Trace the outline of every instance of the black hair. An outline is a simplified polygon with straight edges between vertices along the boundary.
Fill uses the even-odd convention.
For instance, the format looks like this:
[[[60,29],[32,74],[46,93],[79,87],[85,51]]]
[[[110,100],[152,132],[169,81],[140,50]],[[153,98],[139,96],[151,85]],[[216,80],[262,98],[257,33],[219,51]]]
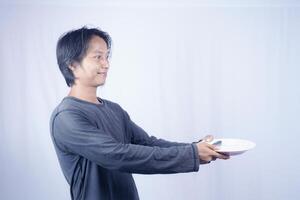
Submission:
[[[75,62],[81,62],[85,55],[88,49],[90,40],[94,36],[98,36],[103,39],[106,43],[109,53],[111,50],[111,38],[108,33],[105,32],[98,28],[88,28],[85,26],[79,29],[72,30],[62,35],[59,39],[57,43],[56,50],[57,61],[59,68],[63,75],[68,86],[71,87],[74,83],[75,78],[73,73],[69,66]]]

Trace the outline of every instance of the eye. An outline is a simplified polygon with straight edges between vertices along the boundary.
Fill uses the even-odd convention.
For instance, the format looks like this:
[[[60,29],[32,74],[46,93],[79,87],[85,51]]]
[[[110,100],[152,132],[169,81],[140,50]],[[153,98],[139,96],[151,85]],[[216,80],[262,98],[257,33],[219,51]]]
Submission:
[[[101,57],[102,56],[98,55],[94,57],[97,59],[101,59]]]

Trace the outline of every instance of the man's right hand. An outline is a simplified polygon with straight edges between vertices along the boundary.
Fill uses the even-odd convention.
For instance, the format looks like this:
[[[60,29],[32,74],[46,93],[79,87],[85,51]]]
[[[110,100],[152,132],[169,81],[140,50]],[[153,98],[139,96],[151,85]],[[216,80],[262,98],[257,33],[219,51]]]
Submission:
[[[202,140],[202,141],[197,143],[198,153],[200,160],[200,164],[206,164],[211,162],[212,160],[216,160],[217,158],[225,160],[231,158],[227,155],[221,154],[217,152],[216,153],[217,147],[214,146],[206,142],[213,140],[213,136],[209,135]]]

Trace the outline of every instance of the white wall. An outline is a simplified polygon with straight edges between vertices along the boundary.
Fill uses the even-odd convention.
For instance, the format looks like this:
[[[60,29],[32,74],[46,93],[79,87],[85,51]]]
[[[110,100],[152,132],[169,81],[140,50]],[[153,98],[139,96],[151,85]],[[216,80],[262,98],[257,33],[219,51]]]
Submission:
[[[299,127],[300,103],[300,57],[300,9],[298,1],[216,1],[149,1],[113,1],[107,2],[95,1],[23,1],[7,1],[0,2],[0,59],[1,63],[0,84],[0,131],[1,135],[0,156],[1,162],[0,199],[9,199],[38,200],[69,199],[69,189],[60,169],[50,137],[48,124],[50,115],[53,109],[67,93],[68,89],[56,63],[55,48],[58,37],[64,32],[87,24],[97,26],[110,33],[113,39],[113,53],[111,67],[106,85],[98,91],[100,96],[117,102],[127,110],[135,122],[147,130],[149,134],[171,140],[187,142],[195,141],[210,132],[217,137],[229,137],[249,139],[257,143],[257,147],[243,155],[234,157],[228,161],[217,161],[209,165],[201,166],[198,173],[167,175],[134,175],[142,200],[162,199],[202,199],[211,200],[266,199],[279,200],[284,199],[295,200],[300,198],[298,191],[300,183]]]

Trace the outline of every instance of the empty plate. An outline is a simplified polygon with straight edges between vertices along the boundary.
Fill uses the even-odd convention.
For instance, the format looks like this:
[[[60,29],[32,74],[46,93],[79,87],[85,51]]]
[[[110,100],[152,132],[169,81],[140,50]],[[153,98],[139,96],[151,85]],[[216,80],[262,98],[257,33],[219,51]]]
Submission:
[[[238,155],[243,153],[255,147],[257,145],[253,142],[248,140],[238,139],[233,139],[225,138],[223,139],[215,139],[209,143],[216,146],[218,149],[215,151],[222,153],[224,153],[228,155]]]

